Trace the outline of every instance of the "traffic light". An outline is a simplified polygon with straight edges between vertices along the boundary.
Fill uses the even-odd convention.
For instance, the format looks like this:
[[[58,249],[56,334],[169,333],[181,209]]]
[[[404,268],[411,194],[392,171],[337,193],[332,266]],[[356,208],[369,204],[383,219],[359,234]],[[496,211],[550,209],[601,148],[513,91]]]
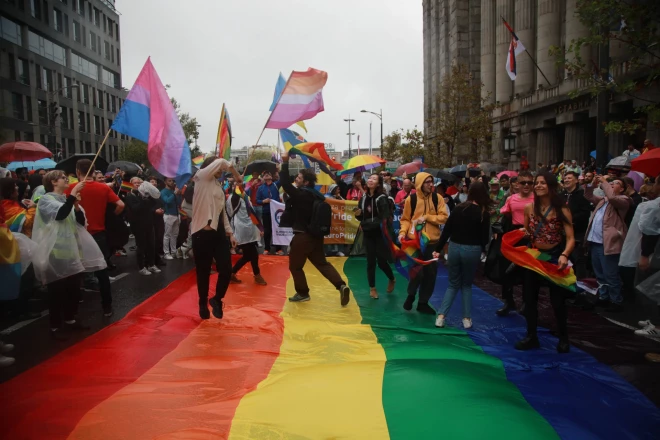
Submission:
[[[62,111],[62,108],[55,102],[51,102],[49,105],[49,109],[50,125],[54,127],[56,124],[57,117],[59,117]]]

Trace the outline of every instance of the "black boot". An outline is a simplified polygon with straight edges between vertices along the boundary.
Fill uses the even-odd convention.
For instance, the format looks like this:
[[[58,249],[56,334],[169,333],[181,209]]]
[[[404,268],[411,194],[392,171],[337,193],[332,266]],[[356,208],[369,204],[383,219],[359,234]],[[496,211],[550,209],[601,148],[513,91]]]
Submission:
[[[530,336],[528,336],[521,340],[515,344],[515,349],[523,351],[536,348],[540,348],[540,344],[538,339],[536,335]]]
[[[210,319],[210,313],[208,307],[208,299],[206,298],[200,298],[199,301],[199,314],[201,319]]]
[[[570,345],[568,339],[562,339],[564,338],[560,339],[558,344],[556,348],[558,353],[569,353],[570,349]]]
[[[215,296],[209,302],[212,308],[212,312],[214,317],[218,319],[222,319],[223,317],[223,302]]]
[[[501,308],[496,311],[497,316],[503,317],[508,315],[510,311],[515,311],[515,304],[505,303],[505,305]]]
[[[415,296],[408,295],[404,303],[403,308],[408,311],[412,310],[412,307],[415,300]]]
[[[416,310],[421,313],[424,314],[435,315],[436,311],[427,303],[418,303],[417,309]]]

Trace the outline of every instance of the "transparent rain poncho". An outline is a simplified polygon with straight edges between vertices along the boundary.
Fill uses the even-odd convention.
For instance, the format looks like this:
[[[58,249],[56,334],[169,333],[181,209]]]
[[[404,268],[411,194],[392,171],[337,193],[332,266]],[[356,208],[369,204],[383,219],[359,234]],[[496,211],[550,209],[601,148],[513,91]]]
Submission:
[[[47,193],[40,198],[37,208],[32,238],[39,246],[34,255],[33,262],[36,276],[44,285],[82,272],[91,272],[104,269],[108,266],[102,253],[92,236],[76,221],[74,208],[66,219],[60,221],[55,220],[58,210],[65,204],[66,196],[52,193]]]
[[[141,195],[145,197],[147,196],[151,197],[155,199],[159,199],[161,194],[159,190],[150,183],[145,181],[139,186],[138,191]]]
[[[637,207],[625,240],[620,257],[619,266],[626,267],[637,267],[639,259],[641,255],[641,246],[642,234],[653,235],[660,235],[660,199],[654,200],[642,203]]]

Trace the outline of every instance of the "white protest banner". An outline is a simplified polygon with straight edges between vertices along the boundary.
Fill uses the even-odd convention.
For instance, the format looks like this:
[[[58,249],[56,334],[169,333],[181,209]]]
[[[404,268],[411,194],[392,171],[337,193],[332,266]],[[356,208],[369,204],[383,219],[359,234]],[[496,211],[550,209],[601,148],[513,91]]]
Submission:
[[[272,229],[272,245],[278,245],[289,246],[293,236],[292,228],[280,227],[280,220],[285,208],[285,204],[270,200],[270,210]]]

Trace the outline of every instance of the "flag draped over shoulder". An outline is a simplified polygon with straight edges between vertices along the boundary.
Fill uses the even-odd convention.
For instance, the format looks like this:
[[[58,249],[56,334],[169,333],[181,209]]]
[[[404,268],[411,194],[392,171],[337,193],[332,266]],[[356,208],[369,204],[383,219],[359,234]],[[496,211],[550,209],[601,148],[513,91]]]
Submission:
[[[242,190],[240,185],[237,185],[234,191],[236,194],[243,198],[246,208],[249,217],[254,225],[262,232],[264,232],[264,228],[255,211],[245,191]]]
[[[506,70],[511,80],[515,80],[517,75],[517,68],[516,57],[521,53],[525,51],[525,47],[524,46],[508,23],[504,20],[502,21],[511,34],[512,38],[506,60]]]
[[[265,128],[284,129],[300,121],[311,119],[316,115],[324,110],[322,90],[327,81],[327,73],[310,67],[307,71],[303,72],[294,71],[279,95],[276,88],[275,96],[279,96],[275,104],[271,106],[272,111]]]
[[[399,247],[392,238],[387,220],[384,220],[381,226],[384,237],[395,258],[395,267],[400,274],[409,280],[415,277],[416,274],[423,266],[436,263],[438,259],[423,260],[422,256],[430,240],[428,236],[423,230],[423,225],[417,225],[415,228],[415,239],[402,239]]]
[[[515,246],[525,237],[525,231],[514,230],[503,235],[501,246],[501,251],[504,257],[516,265],[534,271],[555,284],[568,290],[576,292],[576,277],[571,266],[560,271],[557,265],[550,262],[550,256],[546,253],[536,249],[525,246]]]
[[[190,149],[185,135],[177,114],[158,75],[149,58],[146,62],[135,83],[120,110],[111,128],[128,136],[135,138],[148,144],[148,155],[149,161],[156,170],[165,177],[175,178],[180,188],[191,178],[191,158]]]
[[[217,135],[216,146],[218,157],[228,160],[230,160],[231,144],[232,135],[231,126],[229,115],[225,105],[223,104]]]

